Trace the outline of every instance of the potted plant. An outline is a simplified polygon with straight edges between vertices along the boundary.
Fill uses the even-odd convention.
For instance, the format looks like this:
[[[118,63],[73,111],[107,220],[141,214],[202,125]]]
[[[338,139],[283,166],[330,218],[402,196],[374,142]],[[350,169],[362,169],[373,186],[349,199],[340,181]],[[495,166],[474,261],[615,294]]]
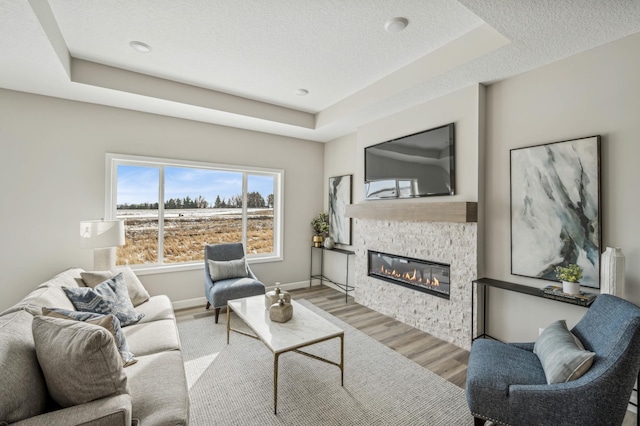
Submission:
[[[581,267],[575,264],[570,264],[565,267],[561,266],[557,266],[555,269],[556,277],[563,282],[563,292],[570,294],[580,294],[580,288],[579,281],[583,276]]]
[[[314,233],[313,242],[315,247],[322,247],[322,243],[329,229],[329,219],[328,214],[324,213],[319,213],[311,222],[312,228]]]

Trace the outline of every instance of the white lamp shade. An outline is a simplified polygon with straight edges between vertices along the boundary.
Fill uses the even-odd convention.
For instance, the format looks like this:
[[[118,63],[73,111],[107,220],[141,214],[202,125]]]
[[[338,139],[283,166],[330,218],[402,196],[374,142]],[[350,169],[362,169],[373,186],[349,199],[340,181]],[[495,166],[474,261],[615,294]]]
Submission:
[[[124,220],[109,220],[105,221],[99,220],[94,221],[81,221],[80,226],[81,248],[107,248],[125,245]]]

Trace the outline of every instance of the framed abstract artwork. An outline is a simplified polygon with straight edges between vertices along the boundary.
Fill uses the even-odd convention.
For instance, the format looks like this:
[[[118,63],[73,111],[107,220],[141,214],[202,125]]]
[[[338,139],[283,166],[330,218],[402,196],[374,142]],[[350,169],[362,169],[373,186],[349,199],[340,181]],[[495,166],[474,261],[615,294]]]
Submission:
[[[601,241],[600,174],[600,135],[589,137],[510,150],[511,184],[511,274],[556,281],[555,266],[579,265],[583,271],[582,286],[599,288]]]
[[[351,219],[345,215],[346,208],[352,201],[352,175],[344,175],[329,178],[329,236],[333,238],[336,243],[340,244],[351,245]]]

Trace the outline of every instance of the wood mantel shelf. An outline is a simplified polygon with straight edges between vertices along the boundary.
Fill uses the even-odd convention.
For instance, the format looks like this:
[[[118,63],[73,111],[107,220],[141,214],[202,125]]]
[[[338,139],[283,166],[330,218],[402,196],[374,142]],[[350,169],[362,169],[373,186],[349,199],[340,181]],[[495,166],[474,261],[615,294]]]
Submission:
[[[386,200],[384,201],[368,201],[356,204],[351,204],[346,206],[346,216],[360,219],[383,220],[414,221],[437,222],[453,222],[458,223],[477,222],[477,202],[440,202],[436,203],[428,202],[399,202],[395,200]]]

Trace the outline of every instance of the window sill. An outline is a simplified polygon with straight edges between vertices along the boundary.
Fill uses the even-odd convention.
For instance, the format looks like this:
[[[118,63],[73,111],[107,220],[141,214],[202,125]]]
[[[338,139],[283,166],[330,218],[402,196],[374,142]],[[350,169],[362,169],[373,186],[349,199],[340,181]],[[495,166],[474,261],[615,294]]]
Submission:
[[[145,265],[132,265],[131,267],[137,275],[149,275],[180,272],[196,270],[203,270],[204,266],[204,262],[200,261],[198,262],[178,264],[158,265],[143,266]],[[266,257],[247,258],[249,265],[253,264],[278,262],[283,260],[282,256],[270,256]]]

